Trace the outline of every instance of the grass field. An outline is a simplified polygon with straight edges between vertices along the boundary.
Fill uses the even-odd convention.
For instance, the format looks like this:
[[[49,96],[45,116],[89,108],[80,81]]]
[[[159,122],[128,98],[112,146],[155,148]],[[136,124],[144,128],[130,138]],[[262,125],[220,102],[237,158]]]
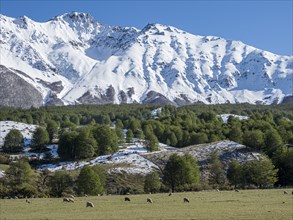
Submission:
[[[124,196],[79,197],[75,199],[75,203],[63,203],[61,198],[47,199],[30,199],[32,203],[28,204],[22,199],[0,200],[0,220],[13,219],[28,219],[32,220],[39,219],[65,220],[102,219],[151,219],[155,220],[164,219],[213,219],[261,219],[265,220],[272,219],[293,220],[293,200],[292,189],[286,189],[290,194],[284,194],[282,189],[273,190],[241,190],[240,192],[228,191],[222,191],[218,192],[214,191],[179,193],[174,193],[171,197],[166,194],[138,195],[130,195],[131,202],[124,202]],[[86,201],[94,202],[95,208],[86,208]],[[147,196],[153,199],[153,205],[146,202]],[[188,197],[191,203],[183,203],[183,197]]]

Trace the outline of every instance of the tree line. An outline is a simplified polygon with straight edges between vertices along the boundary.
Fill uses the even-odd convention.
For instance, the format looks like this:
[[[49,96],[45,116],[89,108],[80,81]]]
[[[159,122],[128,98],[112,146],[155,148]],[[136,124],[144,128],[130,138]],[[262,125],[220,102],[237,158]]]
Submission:
[[[247,161],[241,164],[237,161],[232,161],[226,173],[224,169],[218,154],[216,151],[212,153],[208,167],[208,176],[204,179],[201,173],[197,162],[191,155],[187,154],[180,156],[176,154],[171,155],[162,171],[155,171],[144,176],[139,176],[143,179],[143,189],[145,193],[171,192],[180,191],[195,191],[205,189],[225,189],[258,187],[259,188],[272,187],[277,180],[277,170],[270,159],[265,157],[261,160],[253,160]],[[110,174],[100,165],[90,166],[85,166],[78,171],[72,171],[60,170],[52,173],[48,170],[38,171],[33,170],[26,159],[21,159],[11,164],[6,171],[6,175],[0,179],[0,197],[10,196],[27,197],[59,197],[73,195],[77,195],[81,196],[88,195],[97,195],[107,193],[108,186],[112,181],[108,179]],[[125,184],[124,189],[121,193],[134,192]]]

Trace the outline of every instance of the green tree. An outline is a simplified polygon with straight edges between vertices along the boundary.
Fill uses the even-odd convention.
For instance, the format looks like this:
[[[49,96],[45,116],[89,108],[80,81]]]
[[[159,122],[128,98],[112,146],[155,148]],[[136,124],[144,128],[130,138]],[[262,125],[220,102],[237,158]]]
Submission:
[[[78,125],[80,124],[80,120],[78,116],[79,115],[71,115],[69,120],[71,120],[69,121],[75,124]]]
[[[48,183],[50,194],[54,196],[60,197],[62,196],[64,192],[68,191],[70,190],[67,190],[72,188],[73,180],[72,178],[66,171],[62,170],[61,171],[57,171],[51,176],[50,177]]]
[[[74,153],[74,159],[83,159],[92,157],[97,149],[97,144],[95,140],[92,136],[92,134],[89,128],[85,127],[78,131],[79,133],[77,137],[75,138],[74,142],[75,146]]]
[[[32,185],[27,183],[23,183],[23,184],[18,185],[13,191],[15,194],[20,195],[27,197],[29,197],[34,196],[39,194],[39,193],[36,187]]]
[[[132,130],[134,132],[137,130],[141,129],[141,125],[139,120],[133,117],[132,116],[128,122],[128,128]]]
[[[0,179],[0,196],[3,197],[9,194],[10,194],[10,188],[5,184],[3,180],[1,181]]]
[[[170,132],[169,142],[170,140],[170,145],[172,146],[176,146],[178,142],[176,135],[172,132],[171,134]]]
[[[190,137],[190,141],[189,144],[192,145],[206,143],[208,142],[208,137],[205,133],[199,132],[201,133],[197,133],[193,132]]]
[[[144,183],[144,191],[147,193],[152,192],[150,193],[155,193],[159,191],[161,187],[161,183],[159,174],[157,172],[153,172],[151,173],[147,175],[146,175]]]
[[[198,183],[199,181],[200,175],[200,171],[197,162],[191,155],[187,154],[186,153],[183,157],[184,161],[184,165],[185,167],[184,172],[185,182],[188,184]]]
[[[124,127],[124,126],[121,120],[119,119],[117,119],[116,124],[116,128],[118,128],[123,129]]]
[[[147,150],[151,152],[153,151],[157,151],[159,147],[159,142],[157,138],[153,132],[153,129],[151,125],[147,124],[144,127],[144,132],[145,138],[147,145],[146,143],[147,147],[146,145]]]
[[[145,138],[144,137],[144,134],[142,130],[141,129],[137,129],[134,134],[135,137],[141,139]]]
[[[74,131],[76,129],[76,125],[73,123],[67,120],[62,122],[60,128],[61,126],[62,131]]]
[[[59,156],[62,160],[67,160],[74,159],[75,157],[75,153],[76,139],[78,135],[78,133],[76,132],[63,132],[60,137],[57,151]]]
[[[217,151],[213,151],[211,155],[211,159],[208,168],[209,166],[209,174],[210,172],[209,179],[209,183],[215,187],[222,186],[225,182],[225,173],[222,162],[221,161],[219,155]]]
[[[270,159],[269,158],[265,158],[261,160],[253,160],[245,163],[242,169],[243,169],[242,174],[243,174],[242,178],[246,181],[243,182],[246,184],[252,184],[262,188],[262,187],[271,186],[277,181],[277,170]]]
[[[143,130],[145,138],[147,138],[153,135],[154,135],[153,129],[151,125],[147,124],[143,127]]]
[[[200,174],[199,169],[196,160],[191,157],[190,155],[186,155],[182,157],[176,154],[172,154],[169,159],[164,169],[163,175],[164,173],[163,179],[164,183],[171,188],[172,192],[174,192],[177,187],[182,186],[185,184],[189,184],[198,183]]]
[[[259,150],[263,147],[264,141],[264,134],[259,130],[250,130],[252,131],[247,131],[244,133],[243,144],[245,145],[256,149]]]
[[[46,144],[50,143],[49,142],[49,137],[48,132],[43,128],[39,127],[34,131],[32,141],[32,146],[33,150],[38,151],[42,151],[46,148]]]
[[[46,129],[48,133],[49,137],[50,144],[51,142],[52,144],[52,142],[56,137],[57,139],[58,131],[58,125],[55,121],[51,120],[49,121],[48,121]]]
[[[106,186],[107,173],[105,169],[102,166],[98,165],[94,165],[96,166],[92,166],[92,168],[96,175],[99,177],[100,181],[100,182],[103,187]]]
[[[133,141],[134,135],[131,129],[128,129],[126,135],[126,142],[128,143],[132,143]]]
[[[201,120],[202,119],[206,122],[213,122],[218,120],[217,115],[214,111],[207,111],[202,113],[198,116]]]
[[[241,183],[242,174],[241,171],[241,166],[237,160],[232,160],[227,171],[227,177],[230,183],[234,185],[235,188],[237,188],[237,185]]]
[[[117,126],[115,130],[118,140],[119,143],[125,143],[124,133],[122,128],[118,127]]]
[[[6,170],[5,174],[5,178],[7,178],[10,186],[13,187],[19,186],[20,185],[26,183],[30,184],[34,182],[34,177],[33,172],[28,162],[24,160],[18,160],[18,161],[11,163],[9,168]]]
[[[95,139],[97,143],[98,148],[97,153],[99,155],[103,155],[116,152],[118,149],[118,140],[115,130],[111,129],[110,127],[106,125],[101,125],[103,126],[99,126],[93,129],[93,136]]]
[[[230,130],[229,135],[229,140],[239,143],[242,143],[243,133],[240,126],[238,125],[233,125]]]
[[[264,147],[263,149],[266,154],[270,157],[274,156],[273,155],[277,150],[279,148],[283,145],[282,139],[281,137],[275,129],[271,129],[265,133]]]
[[[159,142],[157,138],[153,133],[152,135],[150,135],[145,138],[146,140],[146,149],[151,152],[156,151],[159,149]]]
[[[22,151],[23,140],[23,136],[19,130],[13,129],[8,132],[8,133],[5,137],[3,149],[4,152],[9,153],[14,153]]]
[[[279,183],[284,186],[292,186],[293,184],[293,149],[291,148],[284,147],[284,149],[280,154],[276,161],[277,161],[276,164],[278,168],[278,171]]]
[[[81,169],[81,170],[77,180],[78,191],[80,195],[86,194],[91,195],[96,195],[104,191],[104,187],[101,183],[99,176],[94,172],[93,168],[89,166],[86,166]]]

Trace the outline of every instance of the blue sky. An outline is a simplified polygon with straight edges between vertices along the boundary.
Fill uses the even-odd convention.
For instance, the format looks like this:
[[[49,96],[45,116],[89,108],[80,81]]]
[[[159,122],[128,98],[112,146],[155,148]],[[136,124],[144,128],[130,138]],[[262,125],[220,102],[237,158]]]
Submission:
[[[95,19],[101,23],[110,25],[131,26],[139,28],[143,28],[147,23],[157,23],[174,26],[193,34],[202,35],[212,35],[234,40],[239,40],[249,45],[281,55],[293,55],[293,50],[292,42],[293,36],[293,28],[292,19],[293,7],[292,0],[273,0],[267,1],[261,0],[239,1],[235,0],[225,1],[198,1],[194,0],[184,1],[158,1],[154,0],[150,1],[138,1],[110,0],[106,1],[84,0],[72,0],[68,1],[56,0],[45,1],[39,0],[28,1],[6,0],[1,0],[0,10],[2,14],[12,17],[17,17],[25,15],[36,21],[46,21],[55,16],[74,11],[85,12],[91,14]]]

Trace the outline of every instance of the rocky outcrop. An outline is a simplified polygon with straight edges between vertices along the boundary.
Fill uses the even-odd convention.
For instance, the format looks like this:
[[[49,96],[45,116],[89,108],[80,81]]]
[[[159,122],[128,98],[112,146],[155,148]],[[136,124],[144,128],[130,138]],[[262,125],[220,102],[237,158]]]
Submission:
[[[154,91],[151,91],[147,93],[147,97],[143,100],[143,104],[157,104],[166,105],[173,104],[172,102],[163,95]]]
[[[256,159],[258,160],[262,158],[261,154],[257,152],[253,151],[245,146],[232,141],[225,140],[227,141],[223,141],[205,144],[191,146],[179,149],[176,148],[172,151],[162,151],[157,153],[155,152],[151,154],[145,154],[144,157],[149,160],[155,164],[163,170],[170,156],[174,153],[181,155],[189,154],[195,158],[200,166],[204,174],[207,169],[207,166],[210,161],[210,159],[212,152],[217,151],[224,166],[227,170],[229,163],[233,160],[237,160],[241,163],[251,160]]]
[[[51,106],[63,106],[64,104],[64,102],[60,99],[58,98],[56,94],[52,93],[51,93],[47,100],[46,105]]]
[[[119,97],[118,95],[119,99],[119,101],[122,103],[127,103],[127,96],[125,92],[121,90],[119,93]]]
[[[109,86],[106,91],[105,94],[102,94],[99,90],[92,93],[91,91],[88,91],[81,96],[78,100],[78,103],[81,104],[110,104],[114,103],[115,90],[114,89],[112,86]]]
[[[44,81],[40,79],[37,79],[39,83],[40,83],[45,87],[49,88],[52,91],[56,93],[60,93],[63,89],[64,88],[62,84],[62,81],[58,81],[51,83]]]
[[[291,103],[292,105],[293,101],[293,95],[292,96],[288,96],[284,97],[283,101],[281,102],[284,103]],[[293,91],[291,92],[293,93]]]

